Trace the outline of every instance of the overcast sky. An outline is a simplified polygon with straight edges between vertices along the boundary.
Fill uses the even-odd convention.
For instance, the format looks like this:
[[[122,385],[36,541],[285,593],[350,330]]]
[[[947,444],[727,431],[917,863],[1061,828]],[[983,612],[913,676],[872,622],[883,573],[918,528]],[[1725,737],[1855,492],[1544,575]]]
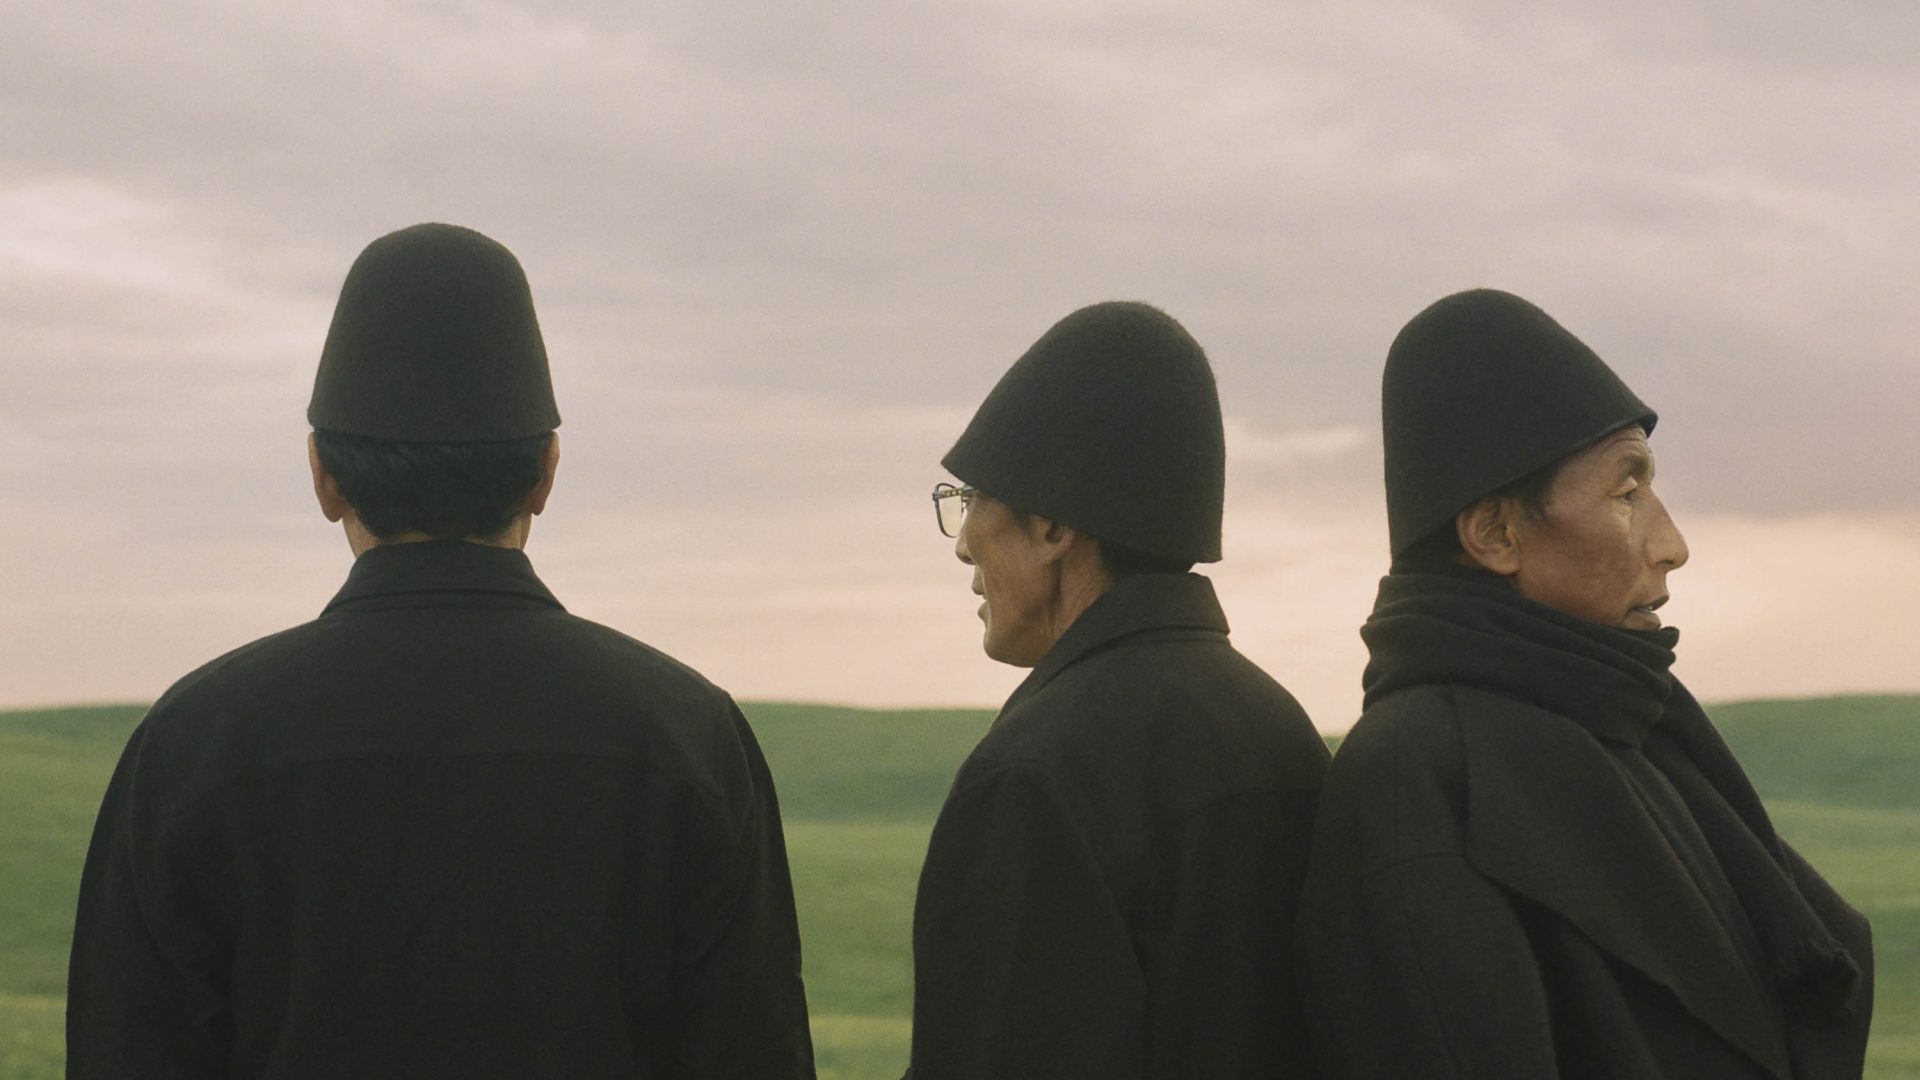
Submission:
[[[1397,328],[1437,296],[1481,284],[1520,292],[1584,338],[1659,412],[1660,485],[1695,554],[1672,580],[1683,676],[1705,698],[1920,687],[1920,198],[1920,6],[1886,3],[1194,3],[1189,0],[711,5],[595,2],[282,5],[68,1],[11,13],[0,51],[0,505],[0,706],[148,698],[210,656],[318,612],[348,569],[346,544],[313,508],[305,474],[303,408],[341,277],[372,237],[426,219],[478,227],[516,250],[532,279],[564,418],[561,482],[529,552],[567,606],[682,656],[741,697],[995,705],[1021,676],[981,656],[968,573],[935,530],[927,496],[941,456],[1003,369],[1062,314],[1102,298],[1148,299],[1182,320],[1212,355],[1229,424],[1228,559],[1213,571],[1242,649],[1294,689],[1325,729],[1352,722],[1364,653],[1356,633],[1386,562],[1377,425],[1379,364]]]

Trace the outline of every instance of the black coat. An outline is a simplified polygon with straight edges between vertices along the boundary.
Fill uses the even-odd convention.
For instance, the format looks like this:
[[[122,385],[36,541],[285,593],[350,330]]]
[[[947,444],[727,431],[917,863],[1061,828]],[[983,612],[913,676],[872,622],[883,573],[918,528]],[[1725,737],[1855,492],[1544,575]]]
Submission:
[[[1342,1080],[1662,1080],[1839,1080],[1860,1076],[1873,994],[1868,924],[1775,835],[1743,774],[1693,699],[1664,673],[1673,639],[1582,624],[1470,575],[1445,575],[1428,588],[1389,578],[1369,631],[1368,707],[1337,753],[1325,787],[1299,929],[1323,1068]]]
[[[934,830],[920,883],[914,923],[915,995],[912,1076],[1091,1078],[1304,1076],[1305,1029],[1297,1005],[1286,937],[1305,864],[1314,800],[1328,757],[1324,744],[1288,692],[1232,648],[1210,582],[1196,575],[1144,575],[1123,579],[1077,619],[1011,698],[959,773]]]
[[[318,620],[242,647],[180,680],[136,728],[106,794],[83,875],[69,981],[70,1077],[809,1077],[813,1074],[792,893],[774,787],[752,733],[728,695],[652,648],[565,612],[517,551],[434,541],[370,549]]]

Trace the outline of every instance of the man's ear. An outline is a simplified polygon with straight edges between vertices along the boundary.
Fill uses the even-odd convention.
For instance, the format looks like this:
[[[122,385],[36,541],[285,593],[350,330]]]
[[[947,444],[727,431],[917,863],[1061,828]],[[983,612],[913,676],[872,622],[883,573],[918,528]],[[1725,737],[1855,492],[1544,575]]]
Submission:
[[[1060,562],[1074,546],[1076,541],[1082,534],[1066,524],[1035,514],[1028,517],[1027,526],[1036,542],[1036,549],[1042,562]]]
[[[1467,561],[1500,575],[1510,577],[1520,572],[1521,552],[1516,520],[1521,508],[1517,500],[1503,496],[1488,496],[1479,500],[1458,515],[1455,522],[1457,536]]]
[[[523,510],[532,515],[538,515],[542,513],[553,488],[560,458],[559,439],[557,431],[550,435],[541,460],[542,475],[540,480],[528,494],[523,504]]]
[[[327,471],[321,461],[315,436],[310,433],[307,442],[308,456],[315,497],[321,511],[329,522],[339,523],[351,509],[350,503],[341,495],[337,481]]]

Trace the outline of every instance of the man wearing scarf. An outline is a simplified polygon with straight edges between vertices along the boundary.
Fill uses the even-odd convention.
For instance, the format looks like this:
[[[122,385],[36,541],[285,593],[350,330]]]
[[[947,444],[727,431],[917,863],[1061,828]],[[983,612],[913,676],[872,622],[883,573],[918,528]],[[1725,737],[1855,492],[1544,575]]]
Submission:
[[[1655,493],[1647,439],[1657,418],[1592,351],[1532,304],[1503,292],[1477,290],[1443,298],[1408,323],[1390,349],[1382,386],[1388,511],[1394,563],[1362,634],[1370,650],[1363,715],[1337,754],[1324,792],[1298,931],[1311,985],[1316,1040],[1330,1075],[1343,1078],[1836,1080],[1860,1077],[1872,1000],[1870,928],[1776,833],[1750,783],[1699,705],[1670,672],[1678,634],[1654,614],[1687,547]]]
[[[1031,670],[958,773],[932,835],[915,906],[912,1076],[919,1080],[958,1078],[1280,1078],[1309,1076],[1289,939],[1327,749],[1291,695],[1230,645],[1226,620],[1210,582],[1188,568],[1220,559],[1224,467],[1223,428],[1213,373],[1197,342],[1171,317],[1142,303],[1101,303],[1073,313],[1050,329],[1000,380],[942,464],[968,486],[935,488],[958,558],[972,568],[989,657]]]

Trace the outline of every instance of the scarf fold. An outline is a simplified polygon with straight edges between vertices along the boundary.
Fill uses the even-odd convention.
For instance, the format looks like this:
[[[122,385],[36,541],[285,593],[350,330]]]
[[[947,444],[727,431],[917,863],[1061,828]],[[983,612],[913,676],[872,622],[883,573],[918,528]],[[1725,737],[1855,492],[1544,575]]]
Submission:
[[[1631,631],[1590,622],[1522,597],[1503,579],[1486,571],[1437,565],[1384,577],[1373,613],[1361,631],[1371,656],[1362,679],[1368,706],[1400,689],[1421,684],[1458,683],[1536,705],[1576,723],[1600,741],[1639,749],[1679,793],[1753,927],[1767,972],[1792,1020],[1838,1020],[1851,1012],[1861,968],[1809,902],[1798,877],[1797,861],[1781,841],[1751,783],[1699,704],[1671,673],[1677,630]]]

